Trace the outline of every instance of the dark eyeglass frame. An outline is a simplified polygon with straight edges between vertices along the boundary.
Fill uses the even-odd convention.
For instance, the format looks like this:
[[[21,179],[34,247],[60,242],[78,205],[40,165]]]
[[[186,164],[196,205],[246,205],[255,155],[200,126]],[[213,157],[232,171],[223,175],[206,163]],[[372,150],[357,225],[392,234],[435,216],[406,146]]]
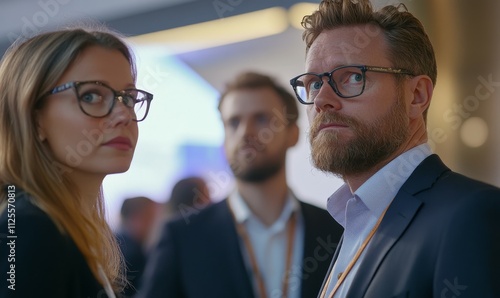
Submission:
[[[310,101],[304,101],[300,96],[297,90],[298,84],[298,79],[305,75],[312,75],[318,77],[322,87],[324,83],[323,77],[328,77],[328,85],[330,85],[335,93],[342,98],[351,98],[359,96],[363,93],[365,89],[366,79],[366,72],[370,71],[374,72],[406,75],[414,76],[414,74],[408,70],[397,68],[375,66],[359,65],[344,65],[336,68],[329,72],[319,73],[304,73],[295,77],[290,80],[290,83],[294,91],[296,96],[300,103],[307,105],[313,104],[315,100],[308,102]],[[332,74],[337,70],[352,67],[360,69],[362,73],[363,83],[360,93],[355,95],[347,96],[341,94],[336,86],[336,82],[334,82],[332,78]]]
[[[102,82],[98,81],[73,81],[57,86],[43,94],[42,98],[47,96],[65,91],[73,87],[78,103],[81,110],[85,115],[95,118],[103,118],[109,115],[112,111],[115,105],[116,101],[120,101],[122,103],[127,107],[133,109],[136,104],[146,100],[146,110],[143,119],[133,119],[133,121],[138,122],[143,121],[147,117],[149,110],[151,101],[153,100],[153,94],[143,90],[132,88],[125,89],[120,91],[115,90],[106,84]],[[101,116],[95,116],[90,114],[85,111],[81,104],[82,101],[81,96],[78,91],[78,86],[83,84],[93,84],[102,86],[108,89],[113,92],[114,98],[111,104],[109,109],[105,115]],[[130,106],[124,101],[124,97],[128,96],[127,92],[139,92],[145,95],[145,99],[140,101],[134,99],[134,105]]]

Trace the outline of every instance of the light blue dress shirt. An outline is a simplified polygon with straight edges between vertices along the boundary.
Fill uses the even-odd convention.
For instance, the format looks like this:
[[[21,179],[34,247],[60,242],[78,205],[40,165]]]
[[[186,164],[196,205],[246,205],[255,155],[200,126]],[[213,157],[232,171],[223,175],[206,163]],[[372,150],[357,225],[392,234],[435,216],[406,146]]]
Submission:
[[[249,236],[254,251],[256,256],[257,264],[261,272],[265,285],[268,298],[279,298],[283,297],[282,288],[283,279],[288,279],[288,293],[287,298],[300,298],[302,274],[302,261],[304,245],[304,225],[299,202],[290,191],[280,217],[270,226],[265,226],[252,212],[239,193],[235,192],[230,195],[228,199],[236,220],[244,225]],[[293,248],[292,262],[290,272],[285,272],[287,248],[287,225],[293,212],[296,212],[296,225]],[[243,255],[251,277],[251,263],[243,241],[240,238],[240,246],[243,250]],[[258,297],[258,289],[256,280],[253,278],[254,291]]]
[[[369,234],[384,211],[390,204],[401,187],[418,165],[427,157],[432,154],[429,144],[422,144],[405,152],[393,160],[372,176],[352,194],[347,184],[342,185],[328,200],[327,208],[332,217],[345,228],[341,249],[334,265],[332,277],[327,289],[327,298],[332,291],[338,279],[339,274],[343,272]],[[345,297],[361,263],[365,261],[364,256],[369,243],[335,294],[336,298]]]

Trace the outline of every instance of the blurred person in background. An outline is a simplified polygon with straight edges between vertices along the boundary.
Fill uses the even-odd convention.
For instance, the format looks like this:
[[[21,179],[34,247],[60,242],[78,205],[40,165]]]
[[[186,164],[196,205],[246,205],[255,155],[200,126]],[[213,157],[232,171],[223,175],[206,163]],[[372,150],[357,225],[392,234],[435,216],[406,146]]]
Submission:
[[[160,236],[162,229],[166,222],[178,218],[183,218],[184,220],[188,220],[189,215],[196,214],[201,210],[211,204],[212,202],[206,181],[203,178],[195,176],[190,176],[177,181],[174,185],[171,191],[171,193],[166,203],[162,204],[160,212],[151,230],[149,239],[146,244],[148,250],[156,245]]]
[[[142,276],[148,255],[148,249],[147,245],[154,225],[158,216],[159,204],[149,198],[143,197],[135,197],[125,199],[122,204],[120,211],[121,224],[116,236],[121,251],[123,255],[126,267],[126,275],[128,283],[123,292],[126,297],[133,297],[138,289],[140,280]]]
[[[197,213],[212,202],[206,181],[203,178],[195,176],[190,176],[177,181],[172,189],[170,197],[165,206],[166,216],[165,220],[170,220],[180,216],[186,219],[189,215]]]
[[[219,108],[225,132],[224,147],[227,159],[236,180],[236,189],[229,197],[185,218],[180,218],[165,224],[159,243],[148,264],[140,297],[199,298],[277,297],[308,298],[316,296],[343,230],[329,215],[325,210],[300,201],[287,184],[286,171],[286,152],[297,143],[299,136],[297,103],[292,94],[266,75],[252,72],[238,74],[227,86],[220,99]]]

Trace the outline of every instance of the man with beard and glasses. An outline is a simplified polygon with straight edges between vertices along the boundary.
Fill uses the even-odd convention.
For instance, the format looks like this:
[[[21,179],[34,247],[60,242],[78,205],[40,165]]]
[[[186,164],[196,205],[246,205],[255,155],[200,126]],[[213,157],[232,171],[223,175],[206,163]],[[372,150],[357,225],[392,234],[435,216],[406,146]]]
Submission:
[[[328,211],[346,230],[318,297],[500,297],[500,189],[453,172],[443,164],[439,157],[431,152],[426,131],[426,117],[437,76],[435,56],[431,43],[420,21],[407,11],[404,5],[384,7],[376,12],[368,0],[323,0],[316,12],[304,17],[302,24],[305,29],[303,37],[306,43],[306,73],[293,78],[290,82],[300,102],[307,105],[307,114],[311,125],[309,133],[313,162],[318,169],[340,176],[346,183],[327,200]]]
[[[165,226],[158,246],[150,260],[150,265],[146,273],[141,297],[196,298],[239,298],[266,297],[309,298],[317,295],[343,230],[331,217],[326,210],[299,201],[288,186],[286,176],[286,152],[298,142],[299,130],[297,125],[298,109],[294,96],[266,75],[245,71],[228,84],[220,99],[219,108],[225,132],[224,147],[227,158],[236,181],[235,191],[225,200],[214,204],[189,217],[170,222]]]

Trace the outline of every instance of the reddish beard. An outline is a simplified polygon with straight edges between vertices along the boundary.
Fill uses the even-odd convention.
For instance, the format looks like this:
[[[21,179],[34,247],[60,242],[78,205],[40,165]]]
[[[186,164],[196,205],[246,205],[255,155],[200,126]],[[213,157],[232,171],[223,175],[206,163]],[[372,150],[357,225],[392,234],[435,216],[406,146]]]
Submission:
[[[342,177],[364,173],[389,157],[400,147],[409,136],[409,126],[403,99],[400,95],[389,111],[389,112],[369,123],[364,123],[354,118],[340,114],[324,112],[317,115],[311,126],[309,137],[311,146],[313,163],[318,169],[335,174]],[[339,131],[335,130],[329,130],[319,131],[320,126],[332,122],[345,125],[349,128],[343,128]],[[345,135],[345,129],[350,129],[354,137]]]

